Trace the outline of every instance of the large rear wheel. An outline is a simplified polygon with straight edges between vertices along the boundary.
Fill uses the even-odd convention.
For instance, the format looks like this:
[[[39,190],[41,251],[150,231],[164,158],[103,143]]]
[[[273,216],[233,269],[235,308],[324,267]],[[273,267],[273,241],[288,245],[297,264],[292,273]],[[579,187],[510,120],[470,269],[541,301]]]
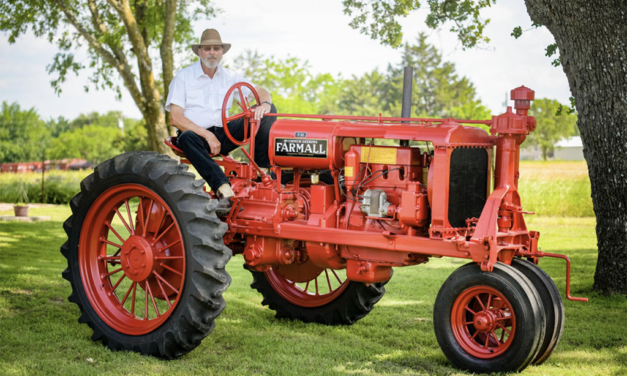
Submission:
[[[88,324],[94,331],[92,340],[100,340],[112,350],[127,350],[165,358],[173,358],[191,351],[213,330],[214,320],[225,307],[222,295],[230,283],[230,277],[224,268],[232,253],[221,241],[227,226],[218,220],[213,212],[214,204],[202,190],[204,182],[195,180],[194,175],[186,172],[187,166],[181,165],[167,156],[154,153],[138,152],[124,154],[102,163],[81,184],[81,192],[71,200],[72,216],[63,224],[69,239],[60,250],[68,261],[68,267],[62,274],[73,286],[69,300],[78,305],[81,311],[79,322]]]
[[[458,368],[481,373],[519,371],[526,367],[532,362],[542,343],[546,324],[542,303],[536,290],[525,276],[510,266],[500,263],[495,265],[493,272],[483,272],[477,264],[471,263],[456,270],[443,285],[438,294],[434,309],[434,327],[436,336],[442,350],[449,360]]]
[[[345,270],[322,269],[314,265],[310,260],[302,264],[282,265],[263,272],[250,271],[253,275],[253,282],[250,286],[259,291],[263,296],[262,304],[277,312],[276,318],[285,318],[307,322],[314,322],[329,325],[351,325],[371,312],[375,305],[385,294],[384,286],[387,282],[367,284],[347,280]]]

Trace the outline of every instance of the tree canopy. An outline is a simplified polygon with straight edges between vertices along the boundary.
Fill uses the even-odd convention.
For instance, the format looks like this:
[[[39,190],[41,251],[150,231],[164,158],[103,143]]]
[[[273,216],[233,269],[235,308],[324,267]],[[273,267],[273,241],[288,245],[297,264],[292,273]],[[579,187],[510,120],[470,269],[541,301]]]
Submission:
[[[556,100],[541,98],[534,101],[529,112],[530,115],[535,117],[537,122],[537,126],[535,131],[529,134],[526,142],[530,145],[538,145],[542,153],[543,160],[548,160],[549,155],[553,153],[557,142],[564,138],[576,135],[578,131],[576,126],[577,118],[575,114],[568,114],[564,113],[556,115],[562,105]]]
[[[44,37],[57,46],[59,51],[47,68],[49,74],[58,76],[50,82],[57,93],[61,93],[63,83],[70,72],[76,73],[88,67],[91,75],[84,89],[113,89],[121,98],[121,85],[125,86],[145,119],[148,138],[148,147],[152,150],[166,152],[162,140],[171,130],[167,129],[163,105],[174,70],[174,53],[188,47],[194,38],[192,24],[194,20],[212,18],[217,12],[209,0],[186,1],[172,0],[88,0],[83,2],[70,0],[10,0],[0,2],[0,30],[8,32],[8,43],[15,43],[20,36],[30,29],[37,37]],[[75,57],[80,47],[87,47],[87,64]]]
[[[335,77],[329,73],[313,74],[308,63],[294,57],[281,60],[273,57],[265,58],[254,51],[247,51],[235,59],[233,65],[236,70],[251,78],[254,83],[273,92],[273,101],[281,113],[309,113],[366,116],[376,116],[380,113],[385,116],[401,116],[401,111],[403,76],[403,67],[408,66],[414,67],[414,78],[412,94],[412,117],[447,117],[485,119],[490,118],[490,112],[477,97],[475,88],[468,78],[458,76],[453,63],[444,61],[440,52],[434,47],[427,43],[426,35],[420,34],[413,44],[406,43],[398,56],[398,63],[391,65],[383,73],[376,69],[360,76],[354,75],[348,79],[341,76]]]
[[[8,162],[27,161],[37,161],[42,159],[42,151],[50,141],[50,133],[45,123],[34,108],[23,111],[17,103],[11,103],[3,102],[0,114],[0,163]]]

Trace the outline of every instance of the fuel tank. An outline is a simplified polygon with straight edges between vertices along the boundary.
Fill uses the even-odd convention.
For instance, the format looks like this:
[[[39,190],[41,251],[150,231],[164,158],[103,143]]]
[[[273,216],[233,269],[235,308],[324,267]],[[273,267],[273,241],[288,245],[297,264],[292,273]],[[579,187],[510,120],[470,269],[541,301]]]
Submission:
[[[269,142],[269,156],[271,164],[283,167],[301,168],[307,170],[338,169],[343,167],[343,154],[342,145],[334,135],[337,122],[288,119],[279,119],[274,124],[270,133]]]

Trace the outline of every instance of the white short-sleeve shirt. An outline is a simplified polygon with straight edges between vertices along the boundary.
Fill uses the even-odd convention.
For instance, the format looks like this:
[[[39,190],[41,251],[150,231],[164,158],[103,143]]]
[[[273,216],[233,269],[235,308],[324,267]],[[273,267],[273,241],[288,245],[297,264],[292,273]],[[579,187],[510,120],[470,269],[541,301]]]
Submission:
[[[171,82],[165,108],[169,112],[172,104],[182,107],[184,111],[184,116],[200,127],[209,128],[214,126],[223,127],[221,113],[224,99],[229,88],[236,83],[245,82],[254,86],[250,80],[235,72],[219,65],[213,79],[203,72],[200,61],[195,63],[180,70]],[[227,103],[227,111],[232,107],[233,94]],[[243,92],[245,99],[251,93],[247,88]]]

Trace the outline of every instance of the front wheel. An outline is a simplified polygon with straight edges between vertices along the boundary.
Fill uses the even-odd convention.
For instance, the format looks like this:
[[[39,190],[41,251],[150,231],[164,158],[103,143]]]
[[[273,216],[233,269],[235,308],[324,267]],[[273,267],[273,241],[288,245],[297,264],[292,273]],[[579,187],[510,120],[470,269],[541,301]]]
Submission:
[[[140,152],[124,154],[102,163],[81,184],[81,192],[71,200],[72,216],[63,224],[69,239],[60,250],[68,261],[68,267],[62,274],[71,284],[73,290],[68,300],[78,305],[81,311],[79,322],[88,324],[93,330],[92,340],[100,340],[112,350],[126,350],[166,358],[173,358],[191,351],[213,330],[214,320],[225,307],[222,295],[230,283],[230,277],[224,269],[231,255],[230,250],[221,243],[226,226],[217,219],[212,209],[215,205],[202,190],[203,182],[195,180],[194,175],[186,172],[187,168],[166,156],[153,153]]]
[[[483,272],[478,265],[472,263],[461,267],[450,276],[439,291],[434,308],[434,329],[440,347],[451,363],[462,369],[480,373],[520,371],[529,365],[536,355],[542,343],[546,325],[543,306],[537,291],[524,275],[512,267],[501,263],[496,264],[493,272]]]

